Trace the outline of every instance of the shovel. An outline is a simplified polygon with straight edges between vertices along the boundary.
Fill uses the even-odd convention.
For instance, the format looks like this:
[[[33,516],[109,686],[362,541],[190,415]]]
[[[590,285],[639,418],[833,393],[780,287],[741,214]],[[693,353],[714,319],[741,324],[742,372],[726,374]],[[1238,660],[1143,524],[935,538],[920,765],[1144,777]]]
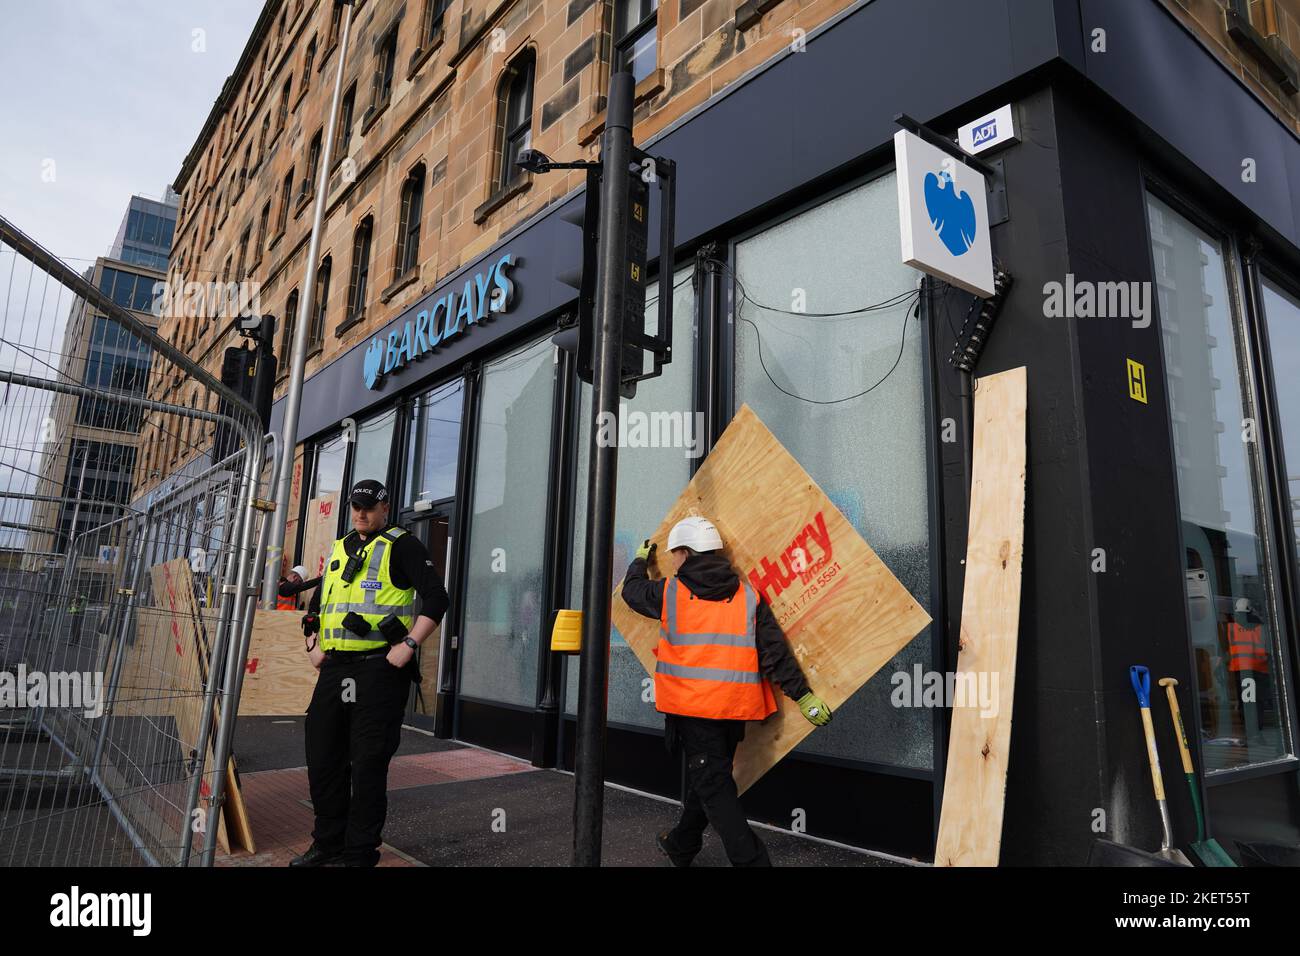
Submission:
[[[1215,839],[1206,839],[1202,805],[1175,688],[1179,684],[1176,679],[1167,677],[1159,680],[1159,685],[1165,687],[1179,746],[1184,771],[1189,787],[1195,812],[1197,828],[1196,840],[1189,848],[1195,857],[1206,867],[1233,867],[1237,865]]]
[[[1149,670],[1145,666],[1133,665],[1130,669],[1130,679],[1138,699],[1144,730],[1155,795],[1161,817],[1162,833],[1161,849],[1155,852],[1157,856],[1182,865],[1191,866],[1190,860],[1179,850],[1172,848],[1172,830],[1163,785],[1149,701],[1150,683]]]

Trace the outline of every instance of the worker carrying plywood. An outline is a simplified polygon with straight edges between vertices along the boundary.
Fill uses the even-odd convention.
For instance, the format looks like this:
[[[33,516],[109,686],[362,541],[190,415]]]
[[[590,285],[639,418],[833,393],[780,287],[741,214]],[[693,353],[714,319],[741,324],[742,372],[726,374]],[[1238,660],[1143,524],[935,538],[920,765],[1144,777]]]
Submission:
[[[733,776],[733,760],[748,720],[762,720],[777,709],[769,679],[798,704],[803,715],[817,727],[831,720],[830,708],[812,691],[768,604],[730,567],[717,528],[704,517],[692,516],[678,521],[667,538],[676,574],[669,579],[649,580],[647,569],[655,548],[647,539],[628,569],[620,594],[632,611],[661,621],[654,680],[656,709],[665,714],[666,744],[670,752],[685,751],[688,785],[680,821],[674,829],[657,835],[658,844],[675,866],[687,866],[702,847],[703,830],[711,823],[721,839],[731,864],[737,866],[771,866],[765,846],[746,821]]]
[[[301,565],[296,565],[278,582],[276,610],[297,610],[297,595],[318,586],[323,578],[319,577],[308,579],[307,569]]]

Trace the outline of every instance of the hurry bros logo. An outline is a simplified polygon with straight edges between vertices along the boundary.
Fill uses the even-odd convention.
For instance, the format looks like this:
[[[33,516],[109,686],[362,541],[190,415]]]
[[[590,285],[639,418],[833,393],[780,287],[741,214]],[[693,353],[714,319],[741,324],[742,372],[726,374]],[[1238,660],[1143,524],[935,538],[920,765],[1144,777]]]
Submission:
[[[824,513],[820,510],[794,536],[788,546],[774,556],[761,556],[758,566],[748,570],[748,580],[774,610],[783,625],[807,607],[810,600],[820,592],[832,586],[840,569],[839,562],[833,560],[833,546]],[[799,594],[782,595],[785,590],[799,588]]]

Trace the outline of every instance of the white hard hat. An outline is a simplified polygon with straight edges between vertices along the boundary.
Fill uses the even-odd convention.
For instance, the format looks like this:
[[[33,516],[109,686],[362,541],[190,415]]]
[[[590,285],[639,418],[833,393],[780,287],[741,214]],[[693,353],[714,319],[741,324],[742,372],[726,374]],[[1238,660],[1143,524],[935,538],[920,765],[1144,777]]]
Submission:
[[[298,575],[305,580],[308,578],[308,572],[305,566],[297,565],[290,570]]]
[[[687,547],[698,552],[705,552],[723,549],[723,542],[715,526],[708,519],[698,516],[689,516],[676,523],[671,530],[668,539],[668,549],[672,550],[679,547]]]

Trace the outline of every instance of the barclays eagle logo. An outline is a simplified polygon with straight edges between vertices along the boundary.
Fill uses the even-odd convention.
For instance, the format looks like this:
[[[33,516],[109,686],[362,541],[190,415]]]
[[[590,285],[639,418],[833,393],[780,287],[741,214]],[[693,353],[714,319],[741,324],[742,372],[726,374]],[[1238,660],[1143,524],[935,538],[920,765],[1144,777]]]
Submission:
[[[365,354],[363,371],[365,384],[368,389],[374,389],[380,377],[384,351],[383,343],[378,337],[373,338],[369,347]]]
[[[932,226],[949,252],[956,256],[961,256],[970,249],[974,242],[977,229],[975,207],[969,193],[962,190],[959,194],[949,171],[943,170],[938,175],[929,172],[924,179],[924,192],[926,207]]]

